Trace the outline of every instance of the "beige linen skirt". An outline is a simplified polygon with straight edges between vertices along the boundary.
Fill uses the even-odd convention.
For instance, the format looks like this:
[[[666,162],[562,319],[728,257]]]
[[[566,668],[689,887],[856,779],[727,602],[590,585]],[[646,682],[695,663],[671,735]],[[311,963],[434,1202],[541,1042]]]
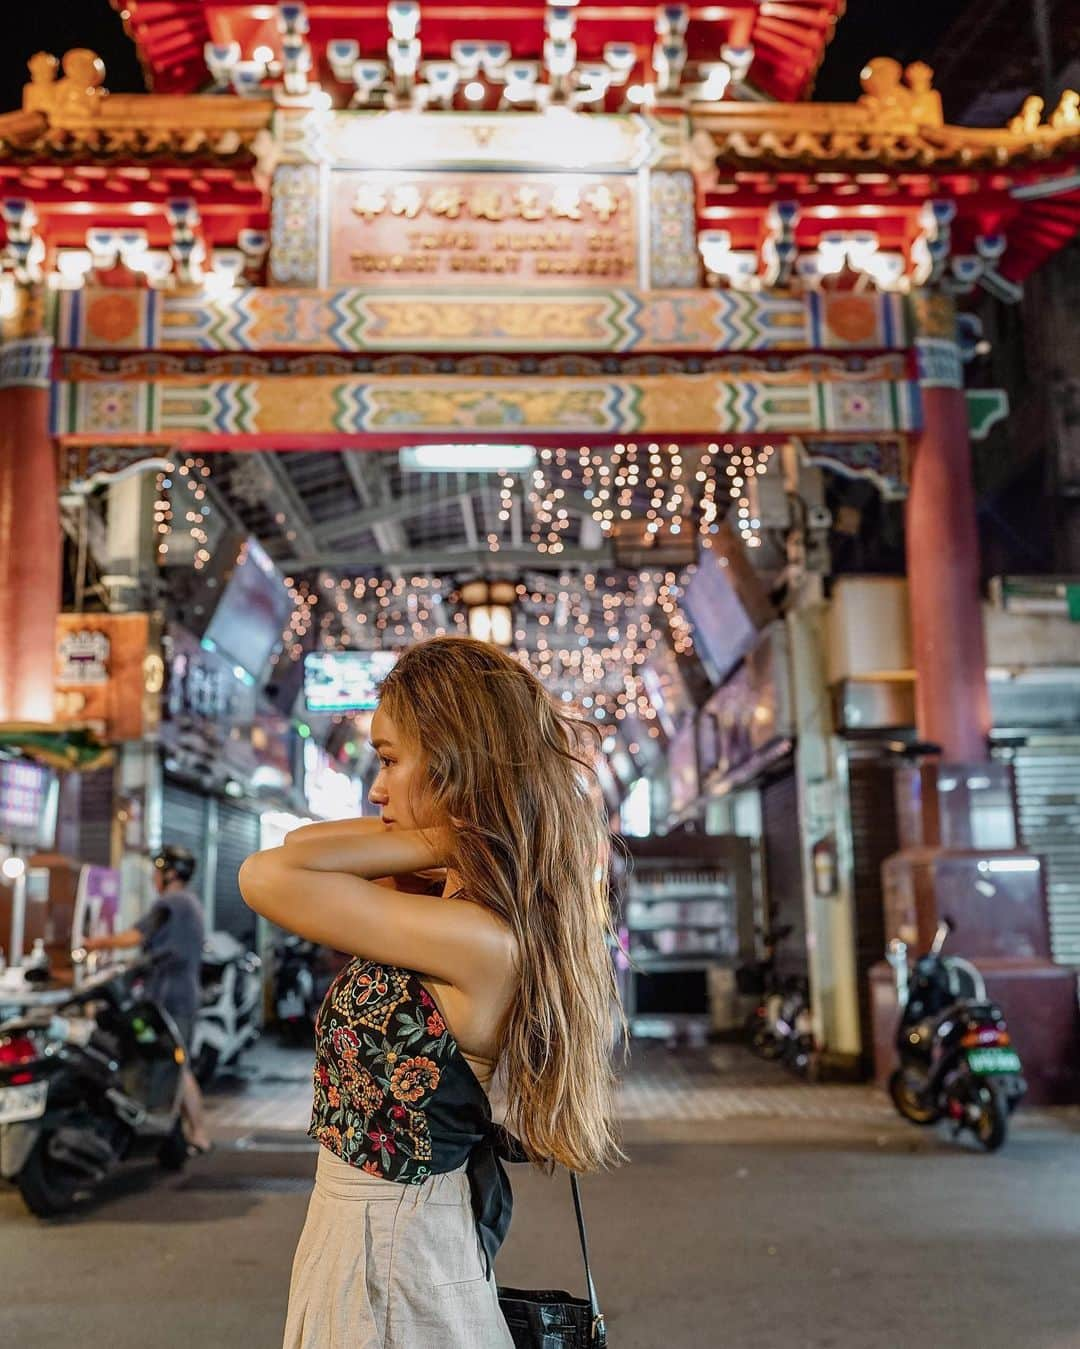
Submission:
[[[499,1307],[494,1276],[486,1278],[465,1169],[434,1176],[415,1186],[374,1178],[320,1147],[314,1189],[294,1259],[283,1349],[513,1349],[513,1342]]]

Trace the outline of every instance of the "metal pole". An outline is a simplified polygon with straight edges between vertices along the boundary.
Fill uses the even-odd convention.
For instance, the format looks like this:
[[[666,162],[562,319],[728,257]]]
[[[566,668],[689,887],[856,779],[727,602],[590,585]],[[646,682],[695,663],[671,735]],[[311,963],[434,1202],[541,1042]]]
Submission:
[[[209,796],[205,800],[205,836],[202,862],[205,869],[201,889],[201,897],[204,913],[204,920],[207,934],[214,930],[216,922],[216,887],[218,854],[219,804],[217,797]]]
[[[25,928],[26,896],[26,873],[25,869],[13,879],[13,884],[11,937],[10,941],[9,964],[13,967],[22,965]]]

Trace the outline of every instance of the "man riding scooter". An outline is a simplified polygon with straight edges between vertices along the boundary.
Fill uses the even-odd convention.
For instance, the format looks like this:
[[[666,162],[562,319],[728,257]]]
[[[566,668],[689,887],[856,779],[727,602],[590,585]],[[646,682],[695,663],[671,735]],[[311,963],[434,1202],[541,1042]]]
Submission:
[[[198,898],[187,886],[195,873],[196,859],[186,848],[167,844],[154,858],[154,884],[158,897],[151,909],[128,930],[85,940],[85,950],[145,948],[146,953],[160,957],[150,976],[150,995],[166,1009],[178,1027],[185,1048],[190,1048],[200,997],[200,972],[204,935],[203,909]],[[191,1153],[197,1155],[209,1152],[213,1148],[206,1124],[201,1092],[189,1064],[184,1064],[182,1111]]]

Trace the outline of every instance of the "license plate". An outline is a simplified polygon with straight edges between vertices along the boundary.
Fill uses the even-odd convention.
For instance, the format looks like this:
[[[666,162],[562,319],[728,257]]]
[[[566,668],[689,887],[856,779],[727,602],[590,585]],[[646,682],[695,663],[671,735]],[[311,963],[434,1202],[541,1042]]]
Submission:
[[[48,1088],[47,1081],[4,1088],[0,1088],[0,1124],[10,1123],[38,1118],[45,1113]]]
[[[969,1050],[967,1056],[968,1065],[973,1072],[979,1074],[1017,1074],[1021,1072],[1022,1066],[1019,1055],[1013,1049],[997,1047],[987,1047]]]

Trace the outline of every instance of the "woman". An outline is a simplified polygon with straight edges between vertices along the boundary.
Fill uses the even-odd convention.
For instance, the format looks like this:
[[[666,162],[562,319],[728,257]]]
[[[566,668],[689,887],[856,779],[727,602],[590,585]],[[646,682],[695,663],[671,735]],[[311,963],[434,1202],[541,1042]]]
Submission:
[[[611,920],[606,896],[607,830],[589,789],[588,726],[560,711],[534,676],[498,648],[467,639],[438,638],[407,649],[385,681],[370,733],[381,767],[370,793],[382,819],[311,825],[289,835],[282,847],[249,857],[239,876],[245,901],[257,912],[306,938],[355,955],[328,992],[316,1023],[315,1099],[311,1131],[321,1144],[314,1192],[294,1262],[285,1337],[286,1349],[508,1349],[512,1343],[499,1309],[490,1263],[510,1223],[510,1193],[498,1157],[509,1155],[506,1134],[493,1124],[486,1089],[498,1067],[508,1129],[532,1162],[590,1172],[619,1159],[612,1116],[611,1034],[616,992],[607,943]]]

